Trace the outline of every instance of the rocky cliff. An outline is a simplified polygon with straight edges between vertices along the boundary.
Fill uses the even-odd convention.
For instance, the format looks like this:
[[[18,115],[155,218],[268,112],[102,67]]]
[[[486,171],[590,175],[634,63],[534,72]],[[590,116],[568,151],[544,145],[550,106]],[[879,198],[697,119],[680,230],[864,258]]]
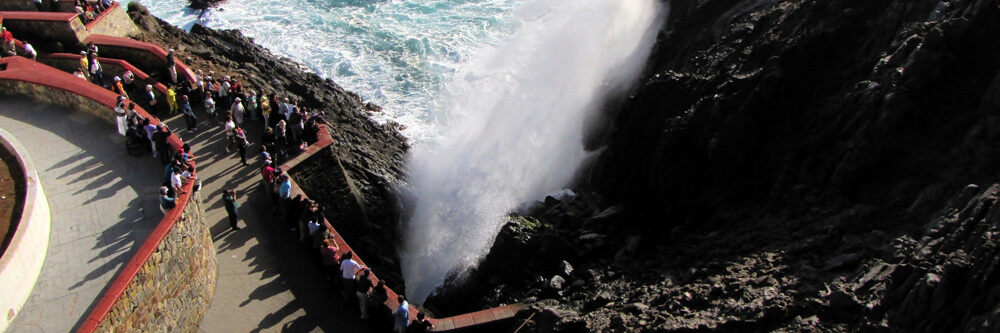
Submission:
[[[483,298],[450,300],[476,307],[509,302],[533,302],[539,312],[527,326],[537,331],[897,331],[901,332],[996,331],[998,305],[996,244],[998,240],[997,195],[998,112],[1000,108],[1000,5],[996,0],[915,1],[814,0],[675,0],[641,85],[609,114],[593,145],[606,147],[597,162],[583,174],[577,195],[547,200],[531,217],[518,217],[501,232],[497,244],[473,279]]]

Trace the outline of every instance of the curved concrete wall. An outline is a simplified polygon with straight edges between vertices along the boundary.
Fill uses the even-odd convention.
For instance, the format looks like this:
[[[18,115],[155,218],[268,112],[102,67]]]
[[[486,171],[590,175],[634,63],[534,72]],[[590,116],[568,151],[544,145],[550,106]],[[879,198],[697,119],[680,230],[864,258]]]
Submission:
[[[30,294],[41,272],[48,246],[51,217],[48,203],[33,164],[25,149],[9,133],[0,128],[0,144],[17,158],[24,176],[26,185],[25,198],[22,215],[7,249],[0,258],[0,295],[0,307],[6,318],[0,322],[0,331],[5,331],[13,318],[20,311]]]

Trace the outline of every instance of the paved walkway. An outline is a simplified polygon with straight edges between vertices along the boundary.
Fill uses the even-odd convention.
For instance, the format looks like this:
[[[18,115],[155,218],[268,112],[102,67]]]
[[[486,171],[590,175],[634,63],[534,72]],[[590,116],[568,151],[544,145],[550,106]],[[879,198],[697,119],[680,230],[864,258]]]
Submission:
[[[131,257],[162,217],[158,207],[157,191],[163,167],[151,157],[130,157],[124,150],[124,139],[117,134],[113,125],[85,113],[23,99],[0,98],[0,127],[12,133],[26,148],[36,166],[51,208],[52,220],[48,249],[41,274],[25,306],[10,326],[8,332],[68,332],[78,325],[122,267]]]
[[[262,121],[244,123],[251,145],[247,150],[249,166],[241,166],[236,151],[227,154],[225,147],[225,135],[221,126],[211,126],[206,115],[198,110],[200,132],[188,133],[183,117],[175,116],[166,122],[185,142],[190,144],[197,161],[198,173],[203,180],[202,198],[218,255],[219,277],[214,300],[201,323],[202,332],[365,332],[370,329],[359,319],[359,312],[355,304],[346,304],[335,297],[330,282],[326,281],[320,271],[318,254],[301,246],[297,241],[298,234],[272,222],[269,203],[260,188],[259,162],[257,156],[263,125]],[[221,193],[224,188],[237,190],[241,231],[230,231]]]

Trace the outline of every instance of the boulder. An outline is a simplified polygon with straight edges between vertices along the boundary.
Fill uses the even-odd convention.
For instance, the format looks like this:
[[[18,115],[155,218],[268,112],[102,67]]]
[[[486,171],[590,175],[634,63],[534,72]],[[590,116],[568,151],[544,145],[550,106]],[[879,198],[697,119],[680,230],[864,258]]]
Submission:
[[[562,290],[566,281],[564,278],[558,275],[555,275],[547,281],[545,285],[546,289],[557,291]]]

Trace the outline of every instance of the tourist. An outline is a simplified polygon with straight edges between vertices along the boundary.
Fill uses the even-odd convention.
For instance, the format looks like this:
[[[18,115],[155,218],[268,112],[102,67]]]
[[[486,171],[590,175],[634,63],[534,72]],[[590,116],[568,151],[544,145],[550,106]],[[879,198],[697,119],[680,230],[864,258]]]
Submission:
[[[435,328],[433,324],[428,320],[423,312],[421,312],[416,315],[416,320],[411,324],[409,328],[409,332],[416,333],[424,333],[429,332]]]
[[[188,164],[186,170],[181,175],[184,179],[188,179],[195,182],[192,188],[192,192],[191,197],[200,202],[200,190],[202,186],[202,182],[200,178],[199,179],[195,173],[195,166]],[[185,156],[189,155],[182,149],[178,151],[178,155]],[[187,146],[187,144],[184,145]]]
[[[42,0],[33,0],[34,3],[38,11],[43,11],[43,7]]]
[[[199,94],[203,94],[204,92],[205,83],[205,79],[203,70],[199,69],[198,68],[195,78],[196,84],[196,88]]]
[[[326,226],[325,219],[324,208],[317,203],[315,203],[316,209],[313,213],[313,220],[317,225],[317,231],[312,234],[312,241],[311,248],[317,248],[321,246],[323,240],[327,238],[332,237],[332,233],[330,229]]]
[[[194,131],[198,131],[197,126],[197,118],[192,109],[190,105],[188,95],[182,95],[181,98],[180,107],[181,111],[185,118],[188,132]]]
[[[274,169],[271,165],[271,160],[265,160],[261,169],[262,181],[262,185],[265,193],[268,198],[272,198],[274,196],[273,193]]]
[[[3,56],[12,56],[16,55],[15,44],[13,36],[11,32],[4,27],[0,27],[0,35],[2,35],[3,43],[2,47],[3,51]]]
[[[407,333],[407,330],[409,322],[409,304],[402,295],[398,295],[397,298],[398,306],[396,309],[394,314],[395,320],[394,332],[399,333]]]
[[[365,267],[353,260],[353,253],[349,251],[343,255],[340,267],[342,284],[343,286],[343,297],[347,299],[354,294],[354,282],[356,274]]]
[[[128,113],[127,118],[129,126],[136,127],[140,125],[144,119],[141,115],[139,115],[135,108],[135,103],[130,101],[128,108]]]
[[[280,183],[278,192],[279,204],[278,203],[279,211],[279,216],[284,218],[285,210],[290,200],[291,188],[291,184],[290,179],[287,174],[281,174],[279,178],[279,183]]]
[[[151,149],[154,159],[157,155],[155,144],[153,140],[153,136],[157,131],[157,127],[151,124],[150,118],[143,119],[143,128],[145,131],[147,140],[151,143]]]
[[[166,57],[166,66],[172,83],[177,83],[177,77],[175,57],[173,49],[169,49],[168,53]]]
[[[182,175],[184,168],[178,164],[172,164],[174,165],[170,184],[172,189],[176,195],[187,193],[187,192],[182,190],[184,179]]]
[[[85,74],[86,77],[89,82],[89,59],[86,51],[81,51],[80,61],[79,62],[80,66],[78,70]]]
[[[243,93],[242,86],[238,81],[236,76],[234,75],[233,75],[230,80],[230,95],[234,98],[238,96],[242,96]]]
[[[242,126],[244,122],[244,116],[245,108],[241,102],[241,98],[237,97],[234,100],[230,109],[230,111],[233,115],[235,121],[237,125]]]
[[[204,106],[205,111],[211,121],[213,125],[217,125],[218,121],[217,122],[215,111],[216,113],[216,106],[215,102],[212,97],[212,94],[207,93],[203,95],[205,95]]]
[[[241,127],[237,126],[234,131],[235,135],[236,145],[240,159],[240,163],[244,166],[249,165],[246,161],[246,148],[248,147],[249,143],[246,138],[245,133]]]
[[[272,111],[270,100],[266,94],[261,93],[260,103],[259,104],[262,117],[264,122],[265,128],[270,128],[269,116],[270,118]]]
[[[291,138],[290,143],[298,147],[300,138],[303,128],[303,119],[302,115],[298,109],[297,106],[293,106],[293,110],[290,114],[288,124],[290,128]]]
[[[310,223],[315,221],[314,213],[317,208],[315,202],[308,199],[303,199],[302,195],[298,195],[289,203],[289,211],[298,213],[291,216],[298,216],[297,225],[293,225],[292,230],[299,230],[299,241],[304,243],[307,235],[311,235],[313,231],[309,226]],[[288,220],[290,224],[294,223],[296,221]]]
[[[122,81],[124,85],[129,87],[131,91],[134,88],[132,85],[135,79],[134,75],[130,70],[126,70],[121,76]]]
[[[320,248],[320,252],[325,271],[328,277],[336,276],[334,273],[338,266],[338,262],[340,261],[339,248],[334,238],[328,238],[323,241],[323,244]]]
[[[284,97],[281,103],[279,104],[278,113],[282,120],[287,120],[288,118],[288,111],[290,107],[289,101],[289,97]]]
[[[365,267],[355,281],[355,286],[356,296],[358,299],[358,303],[360,311],[360,319],[367,319],[369,314],[367,314],[369,295],[371,294],[373,286],[370,277],[370,269]]]
[[[259,159],[262,165],[269,164],[270,164],[271,160],[271,156],[270,155],[267,151],[266,147],[262,145],[259,149]]]
[[[156,109],[157,101],[156,96],[153,90],[153,86],[151,84],[147,84],[145,88],[146,92],[144,97],[146,101],[146,110],[151,114],[157,114]]]
[[[276,165],[272,167],[274,170],[272,176],[271,198],[272,208],[272,212],[278,217],[280,212],[281,198],[279,194],[281,185],[281,176],[284,174],[282,169]]]
[[[229,76],[224,76],[223,80],[220,86],[219,93],[219,99],[218,101],[223,108],[224,109],[229,110],[231,101],[230,98],[231,85]]]
[[[172,162],[167,165],[164,169],[163,174],[161,180],[161,186],[167,186],[171,193],[171,195],[176,196],[171,185],[172,181],[173,173],[174,169],[182,168],[180,164],[176,162]]]
[[[168,140],[171,134],[170,129],[166,125],[162,123],[156,126],[157,130],[153,135],[152,138],[155,144],[156,152],[155,156],[159,156],[162,164],[168,164],[170,157],[170,149],[169,145]]]
[[[253,121],[257,121],[257,108],[258,110],[257,102],[256,93],[253,89],[249,90],[249,94],[246,99],[246,106],[247,112],[249,116],[249,120]]]
[[[36,51],[30,43],[26,41],[23,42],[23,47],[25,51],[25,57],[35,61],[37,57],[37,53]]]
[[[261,142],[262,146],[264,147],[269,154],[272,160],[272,165],[279,165],[282,161],[278,160],[277,157],[275,143],[276,141],[274,132],[272,128],[266,127],[264,129],[264,134],[262,135]]]
[[[378,280],[372,292],[369,296],[368,302],[369,306],[368,312],[370,320],[369,321],[374,327],[375,331],[384,332],[391,331],[394,325],[392,312],[385,304],[388,299],[388,295],[386,289],[384,280]]]
[[[237,211],[238,207],[237,200],[237,196],[235,190],[224,190],[224,194],[223,196],[225,209],[226,209],[231,227],[233,231],[242,229],[238,226],[238,220]]]
[[[287,129],[285,120],[279,120],[276,127],[274,132],[275,134],[276,146],[279,157],[283,162],[284,157],[287,153],[286,149],[288,144],[287,137]]]
[[[287,201],[284,207],[285,212],[287,212],[284,216],[284,223],[289,226],[290,230],[295,231],[299,231],[299,242],[304,242],[304,234],[307,229],[306,223],[311,217],[311,213],[310,209],[311,205],[311,201],[303,198],[304,197],[300,194]]]
[[[175,197],[169,195],[169,191],[167,187],[161,185],[160,190],[160,208],[164,215],[176,206]]]
[[[98,47],[91,41],[92,42],[88,42],[86,52],[87,52],[96,56],[96,55],[98,52]]]
[[[226,119],[227,119],[224,125],[224,129],[226,136],[226,149],[227,153],[231,151],[231,149],[235,144],[235,134],[236,124],[234,123],[231,115],[227,115]]]
[[[314,219],[307,223],[308,234],[312,243],[316,243],[317,238],[323,234],[320,231],[321,225]],[[314,248],[319,246],[313,246]]]
[[[90,74],[92,79],[94,83],[104,88],[103,73],[103,69],[95,52],[91,60],[90,67]]]
[[[113,81],[112,90],[116,93],[123,97],[128,98],[128,95],[125,89],[121,79],[119,76],[114,76]]]
[[[166,98],[168,105],[168,114],[172,115],[177,112],[178,108],[176,97],[176,93],[172,84],[167,86]]]

